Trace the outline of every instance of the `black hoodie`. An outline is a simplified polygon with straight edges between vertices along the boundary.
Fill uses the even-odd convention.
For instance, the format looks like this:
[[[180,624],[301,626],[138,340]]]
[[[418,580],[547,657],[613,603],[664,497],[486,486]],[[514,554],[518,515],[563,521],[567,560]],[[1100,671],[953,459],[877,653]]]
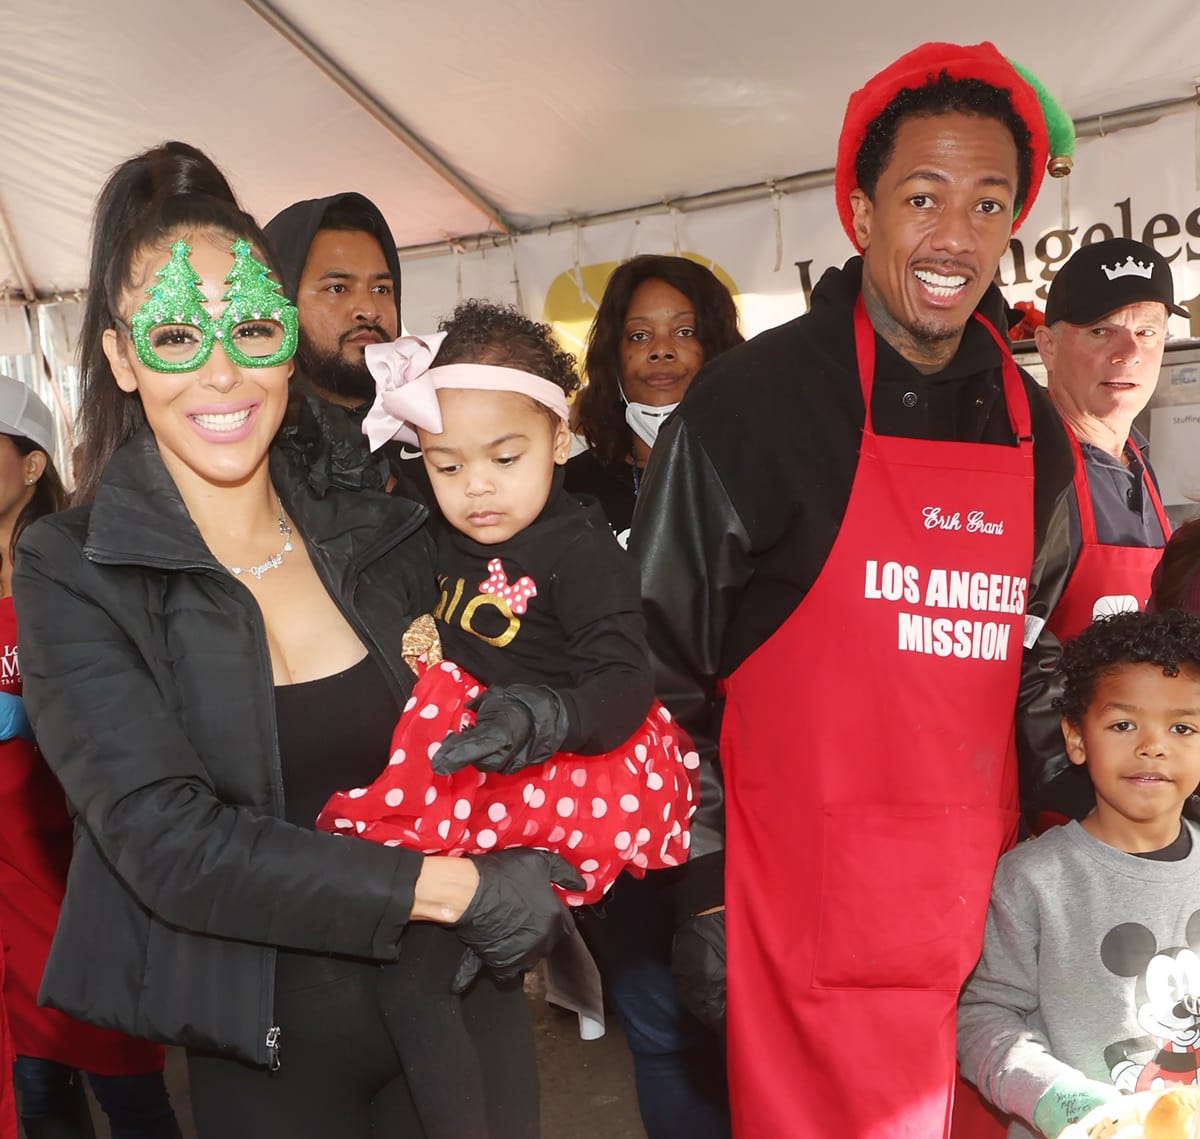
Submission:
[[[301,376],[280,443],[297,454],[310,473],[310,484],[322,495],[332,484],[352,489],[385,486],[389,472],[397,478],[396,493],[426,503],[433,501],[428,481],[420,462],[400,463],[398,445],[371,456],[361,432],[361,414],[367,408],[346,409],[317,397],[305,381],[313,378]],[[368,198],[355,192],[343,192],[329,197],[299,201],[279,212],[264,228],[285,294],[295,302],[299,283],[313,239],[333,206],[348,202],[361,207],[370,225],[365,229],[378,240],[394,282],[397,328],[401,328],[401,269],[393,236],[381,211]]]
[[[367,230],[375,236],[381,247],[394,281],[397,327],[400,328],[401,290],[401,269],[393,236],[381,211],[366,196],[353,192],[345,192],[327,197],[297,202],[281,211],[263,228],[275,257],[274,263],[281,277],[285,294],[295,302],[299,282],[313,238],[321,228],[326,214],[334,205],[349,202],[361,207],[372,223]]]

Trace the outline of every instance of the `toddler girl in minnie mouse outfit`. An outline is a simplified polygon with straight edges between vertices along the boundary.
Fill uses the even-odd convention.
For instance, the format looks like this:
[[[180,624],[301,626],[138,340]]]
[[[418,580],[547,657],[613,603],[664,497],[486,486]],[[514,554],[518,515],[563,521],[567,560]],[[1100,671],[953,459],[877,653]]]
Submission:
[[[572,359],[551,342],[549,326],[533,323],[516,310],[473,301],[460,305],[439,335],[368,347],[366,357],[380,393],[363,424],[373,449],[394,437],[420,446],[443,519],[437,535],[441,600],[433,619],[437,637],[409,636],[419,680],[393,737],[390,761],[373,785],[334,794],[318,818],[317,827],[439,854],[472,854],[518,846],[551,849],[580,869],[580,888],[563,891],[569,905],[597,901],[625,867],[637,874],[686,861],[698,759],[686,737],[653,695],[636,565],[617,544],[598,506],[586,506],[562,490],[562,469],[571,448],[566,397],[579,385]],[[418,1008],[424,996],[406,993],[408,1008]],[[470,979],[461,969],[454,983],[459,992]]]

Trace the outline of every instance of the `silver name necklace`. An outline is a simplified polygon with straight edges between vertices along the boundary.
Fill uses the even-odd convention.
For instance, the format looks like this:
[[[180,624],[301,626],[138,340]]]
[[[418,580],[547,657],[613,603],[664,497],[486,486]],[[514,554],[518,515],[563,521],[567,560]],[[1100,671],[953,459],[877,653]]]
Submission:
[[[281,499],[277,494],[277,501],[279,509],[278,529],[285,542],[279,551],[260,564],[246,567],[236,566],[227,566],[229,572],[235,576],[240,576],[248,571],[256,580],[261,580],[264,574],[280,566],[286,553],[291,552],[293,548],[291,540],[292,528],[285,517]]]

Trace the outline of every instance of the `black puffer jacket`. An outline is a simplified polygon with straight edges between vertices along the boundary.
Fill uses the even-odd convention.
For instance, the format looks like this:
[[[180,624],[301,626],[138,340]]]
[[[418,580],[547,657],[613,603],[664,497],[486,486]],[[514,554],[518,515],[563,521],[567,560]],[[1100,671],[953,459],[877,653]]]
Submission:
[[[214,560],[193,523],[146,429],[113,457],[94,504],[44,519],[25,531],[13,575],[26,699],[41,747],[79,816],[67,894],[39,996],[44,1002],[82,1019],[147,1038],[218,1050],[264,1065],[272,1060],[274,946],[395,960],[422,859],[419,854],[309,831],[284,822],[270,663],[261,614],[250,592]],[[272,477],[325,585],[403,699],[412,681],[399,657],[401,633],[412,618],[433,605],[433,555],[419,505],[378,493],[332,491],[319,499],[285,458],[272,454]]]

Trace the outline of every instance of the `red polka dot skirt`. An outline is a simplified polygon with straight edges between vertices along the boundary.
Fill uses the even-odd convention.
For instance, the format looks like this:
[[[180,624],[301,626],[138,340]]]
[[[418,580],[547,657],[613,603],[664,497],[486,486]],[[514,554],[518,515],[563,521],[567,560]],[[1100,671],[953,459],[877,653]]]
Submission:
[[[674,866],[686,861],[690,838],[688,823],[696,807],[698,757],[688,738],[657,700],[641,726],[624,745],[605,754],[586,756],[563,752],[511,775],[484,772],[470,766],[445,777],[434,773],[428,762],[448,734],[474,724],[474,714],[465,706],[483,687],[453,662],[444,661],[422,674],[393,734],[389,764],[371,786],[336,792],[317,817],[317,828],[440,855],[479,853],[515,846],[544,848],[559,853],[579,869],[588,887],[582,892],[559,890],[568,905],[598,901],[624,868],[641,877],[646,870]]]

